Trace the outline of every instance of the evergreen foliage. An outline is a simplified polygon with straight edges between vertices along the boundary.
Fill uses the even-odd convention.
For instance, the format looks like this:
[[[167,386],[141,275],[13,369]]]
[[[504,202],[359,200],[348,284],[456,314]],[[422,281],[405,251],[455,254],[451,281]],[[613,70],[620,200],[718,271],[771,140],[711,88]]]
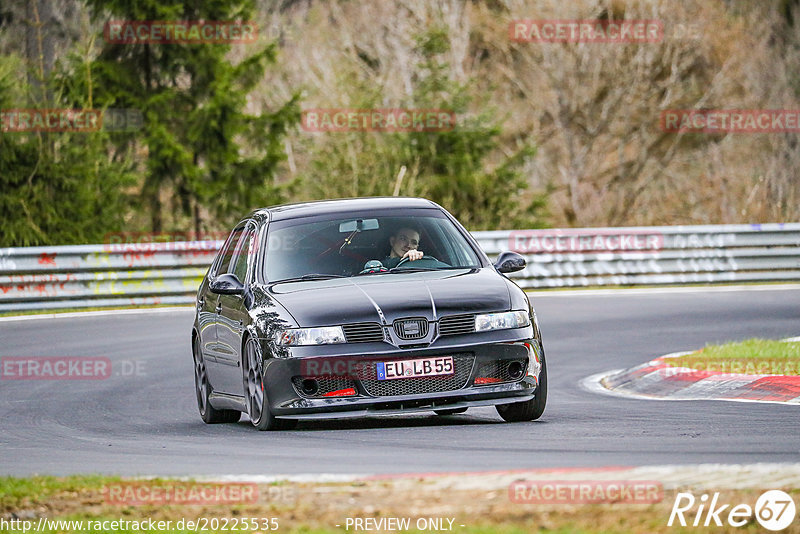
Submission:
[[[121,44],[105,43],[94,66],[99,78],[97,98],[105,107],[138,109],[144,116],[144,126],[138,142],[144,147],[145,170],[141,189],[139,209],[149,213],[151,230],[156,233],[164,230],[165,211],[192,218],[195,232],[204,230],[204,214],[225,228],[246,210],[285,201],[284,191],[273,180],[283,156],[282,136],[299,117],[296,95],[273,113],[248,113],[248,95],[263,76],[267,65],[275,60],[275,45],[265,46],[234,66],[229,60],[231,46],[227,44]],[[87,0],[97,21],[117,20],[134,21],[250,21],[255,13],[252,0],[218,0],[203,2],[189,2],[181,0]]]
[[[527,182],[521,170],[526,159],[534,156],[535,148],[524,141],[514,154],[506,155],[499,151],[503,120],[488,108],[471,117],[470,110],[484,105],[471,95],[467,84],[460,84],[448,78],[449,66],[443,58],[449,47],[444,28],[435,28],[418,36],[417,51],[420,57],[414,93],[404,108],[423,110],[440,110],[453,113],[456,118],[456,126],[436,131],[330,133],[327,142],[312,162],[313,174],[305,178],[311,196],[317,198],[382,195],[393,195],[400,169],[405,166],[407,170],[399,191],[403,196],[420,196],[431,199],[447,208],[470,230],[509,228],[533,228],[542,226],[545,197],[527,192]],[[380,94],[365,86],[358,92],[360,98],[353,107],[361,109],[384,108],[379,102]]]

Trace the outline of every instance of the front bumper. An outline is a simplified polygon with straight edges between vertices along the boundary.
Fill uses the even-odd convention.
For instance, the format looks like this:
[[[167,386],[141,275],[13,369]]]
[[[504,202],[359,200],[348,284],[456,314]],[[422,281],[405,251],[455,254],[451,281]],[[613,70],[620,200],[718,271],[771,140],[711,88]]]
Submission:
[[[340,352],[330,355],[270,359],[265,362],[264,384],[271,412],[278,418],[303,419],[320,419],[400,414],[522,402],[532,399],[536,390],[540,368],[539,342],[533,339],[469,345],[437,347],[414,350],[368,350],[380,348],[363,346],[363,351],[344,355]],[[437,376],[377,381],[375,374],[375,363],[406,359],[410,360],[452,355],[455,367],[453,375],[445,377]],[[305,379],[314,380],[321,388],[312,394],[302,388]],[[324,393],[340,395],[347,396],[328,396]],[[353,343],[352,348],[361,348]]]

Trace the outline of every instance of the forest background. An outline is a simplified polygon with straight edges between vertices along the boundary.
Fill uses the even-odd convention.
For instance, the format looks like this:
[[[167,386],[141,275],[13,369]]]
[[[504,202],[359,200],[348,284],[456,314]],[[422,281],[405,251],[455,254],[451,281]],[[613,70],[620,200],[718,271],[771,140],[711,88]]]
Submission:
[[[538,0],[0,0],[0,112],[24,109],[99,109],[136,117],[126,127],[87,132],[18,132],[0,128],[0,247],[102,242],[115,233],[200,237],[221,234],[252,208],[315,199],[398,194],[430,198],[446,207],[471,230],[609,226],[779,222],[800,221],[800,150],[797,133],[674,133],[660,127],[661,112],[673,109],[800,109],[800,0]],[[107,42],[102,31],[108,21],[245,21],[258,25],[256,42],[237,44],[130,44]],[[658,43],[543,43],[514,41],[508,31],[513,20],[656,20],[664,27]],[[302,126],[304,110],[329,109],[439,109],[454,113],[456,126],[445,131],[313,132]]]

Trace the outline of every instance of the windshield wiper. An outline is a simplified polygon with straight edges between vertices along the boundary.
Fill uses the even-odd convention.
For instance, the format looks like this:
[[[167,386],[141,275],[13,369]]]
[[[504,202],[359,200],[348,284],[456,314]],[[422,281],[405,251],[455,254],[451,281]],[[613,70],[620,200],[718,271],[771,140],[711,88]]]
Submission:
[[[390,273],[399,273],[408,272],[412,273],[416,272],[420,272],[437,271],[442,269],[436,268],[413,267],[411,268],[398,268],[396,267],[389,270]]]
[[[324,280],[338,278],[345,278],[345,275],[331,274],[314,273],[310,273],[301,276],[273,281],[270,283],[279,283],[290,282],[303,281]]]
[[[479,269],[481,266],[446,266],[448,267],[428,268],[419,267],[399,268],[395,267],[385,272],[391,273],[414,272],[424,272],[435,271],[452,270],[475,269]],[[379,272],[374,274],[380,274]]]

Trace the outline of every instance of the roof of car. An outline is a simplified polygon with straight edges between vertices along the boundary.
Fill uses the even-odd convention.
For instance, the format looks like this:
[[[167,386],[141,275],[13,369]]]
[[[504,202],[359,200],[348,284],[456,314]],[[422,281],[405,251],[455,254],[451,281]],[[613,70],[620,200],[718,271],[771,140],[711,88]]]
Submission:
[[[319,215],[376,209],[397,208],[438,208],[437,204],[427,199],[408,197],[365,197],[363,198],[355,198],[328,200],[309,202],[286,204],[256,210],[250,215],[264,215],[269,212],[272,220],[280,220],[315,215]]]

